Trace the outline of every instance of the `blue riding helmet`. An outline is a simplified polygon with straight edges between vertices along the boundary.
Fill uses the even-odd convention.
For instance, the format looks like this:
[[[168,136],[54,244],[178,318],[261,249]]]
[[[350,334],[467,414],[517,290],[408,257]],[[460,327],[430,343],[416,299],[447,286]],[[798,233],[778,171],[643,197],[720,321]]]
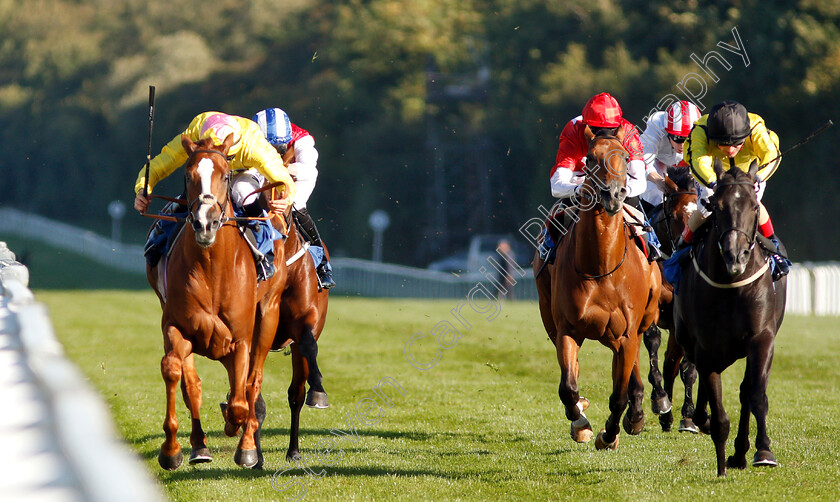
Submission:
[[[260,111],[252,117],[252,120],[258,124],[268,142],[274,146],[283,146],[289,143],[292,138],[292,133],[291,124],[288,115],[281,108],[268,108]]]

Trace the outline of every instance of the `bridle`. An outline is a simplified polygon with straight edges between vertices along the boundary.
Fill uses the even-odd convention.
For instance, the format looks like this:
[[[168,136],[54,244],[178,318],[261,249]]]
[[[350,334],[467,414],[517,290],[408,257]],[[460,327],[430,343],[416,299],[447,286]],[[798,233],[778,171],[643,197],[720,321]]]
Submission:
[[[606,169],[611,172],[611,168],[605,165],[602,166],[600,163],[590,163],[590,159],[587,157],[586,167],[584,174],[584,179],[594,180],[593,183],[599,190],[599,194],[604,197],[609,194],[609,190],[602,188],[602,184],[608,186],[613,182],[608,183],[594,176],[593,172],[593,168]],[[627,171],[627,163],[629,160],[629,154],[627,150],[620,139],[612,135],[600,135],[592,138],[589,143],[588,147],[591,151],[592,145],[598,139],[613,140],[618,143],[620,150],[623,154],[624,166],[624,175],[628,177],[632,177]],[[591,200],[593,199],[587,193],[587,191],[581,190],[581,196]],[[606,160],[612,157],[612,154],[608,153],[603,164],[606,164]],[[610,149],[609,152],[613,152],[616,149]],[[599,202],[598,200],[593,202]]]
[[[225,207],[227,207],[230,197],[231,178],[232,174],[230,169],[224,176],[225,186],[225,199],[221,203],[215,196],[215,202],[219,209],[221,216],[219,220],[219,226],[222,226],[232,219],[225,214]],[[187,215],[185,221],[191,225],[194,225],[195,219],[193,212],[194,206],[201,204],[201,200],[205,194],[200,194],[195,198],[189,202],[188,206]],[[201,153],[221,155],[227,164],[231,158],[220,151],[212,149],[199,149],[192,152],[187,161],[188,162],[197,154]],[[185,171],[185,181],[187,177],[187,173]]]
[[[747,250],[751,252],[755,246],[757,241],[759,210],[757,205],[754,210],[755,214],[752,233],[749,233],[734,226],[725,229],[721,231],[718,225],[718,220],[716,217],[713,222],[718,238],[717,243],[721,254],[723,251],[722,244],[722,240],[724,236],[731,232],[739,233],[745,236],[749,245]],[[718,187],[741,185],[745,185],[753,187],[755,183],[743,181],[735,181],[726,183],[718,184]]]
[[[673,234],[670,223],[677,220],[672,216],[671,205],[672,201],[675,196],[696,194],[696,190],[683,190],[664,194],[663,193],[662,212],[662,218],[653,223],[654,226],[664,221],[668,239],[673,249],[675,247],[677,240]]]

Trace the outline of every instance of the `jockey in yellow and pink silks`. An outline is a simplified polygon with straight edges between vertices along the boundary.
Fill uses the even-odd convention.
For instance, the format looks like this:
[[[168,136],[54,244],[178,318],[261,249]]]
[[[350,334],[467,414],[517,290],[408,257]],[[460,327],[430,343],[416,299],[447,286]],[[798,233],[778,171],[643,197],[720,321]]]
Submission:
[[[221,144],[228,134],[234,133],[234,144],[230,149],[229,154],[232,158],[229,162],[231,170],[236,170],[254,168],[271,183],[282,182],[286,185],[285,191],[277,190],[286,196],[270,202],[272,210],[283,212],[294,199],[295,184],[283,162],[282,158],[265,138],[258,125],[247,118],[212,111],[203,113],[195,117],[183,133],[195,142],[201,139],[212,138],[216,144]],[[162,151],[151,160],[148,186],[150,194],[154,186],[184,164],[188,157],[181,143],[181,133],[163,147]],[[149,201],[143,194],[145,183],[145,167],[139,172],[135,185],[135,209],[142,212],[147,209]],[[240,206],[244,206],[254,201],[252,198],[245,202],[242,197],[233,201]]]
[[[296,191],[296,186],[285,165],[281,156],[265,138],[259,126],[247,118],[211,111],[200,114],[194,118],[183,132],[172,139],[150,163],[148,185],[149,193],[161,181],[185,163],[188,156],[181,143],[182,133],[194,142],[211,137],[219,146],[229,134],[234,134],[234,143],[228,152],[231,171],[254,169],[270,183],[281,182],[285,185],[275,190],[280,197],[269,202],[270,210],[282,213],[293,203]],[[234,204],[249,216],[259,216],[262,212],[257,195],[245,198],[262,185],[262,180],[249,176],[233,175],[231,197]],[[144,213],[149,207],[149,198],[142,193],[146,184],[145,166],[139,172],[134,189],[136,194],[134,208]],[[273,245],[270,252],[263,251],[266,257],[258,266],[260,279],[270,278],[274,274],[273,257]],[[150,235],[150,241],[157,228],[159,235],[172,230],[159,220]],[[150,257],[148,251],[157,244],[149,242],[147,246],[147,260],[156,262],[160,254]],[[255,232],[263,231],[268,225],[259,225]],[[267,233],[272,234],[270,227]]]

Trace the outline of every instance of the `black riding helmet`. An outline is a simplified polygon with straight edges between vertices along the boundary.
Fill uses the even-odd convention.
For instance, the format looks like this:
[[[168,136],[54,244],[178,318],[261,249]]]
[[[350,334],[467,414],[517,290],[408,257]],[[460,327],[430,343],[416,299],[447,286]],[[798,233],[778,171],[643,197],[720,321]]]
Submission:
[[[707,136],[709,140],[715,141],[722,145],[736,145],[741,144],[750,133],[750,124],[748,114],[746,108],[741,104],[732,100],[726,100],[717,104],[711,109],[707,123]]]

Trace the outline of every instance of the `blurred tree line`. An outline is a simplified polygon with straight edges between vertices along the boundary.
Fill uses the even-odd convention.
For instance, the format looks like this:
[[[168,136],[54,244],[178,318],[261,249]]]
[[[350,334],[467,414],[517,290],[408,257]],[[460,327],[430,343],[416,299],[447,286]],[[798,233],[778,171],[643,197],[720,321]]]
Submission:
[[[643,129],[643,119],[667,96],[692,94],[706,110],[721,99],[734,98],[765,118],[786,149],[830,118],[840,121],[840,4],[835,0],[742,0],[729,3],[701,0],[548,1],[537,0],[220,0],[209,5],[199,0],[26,0],[24,7],[11,0],[0,0],[0,118],[6,126],[0,129],[0,203],[108,233],[107,203],[118,198],[131,205],[133,182],[144,162],[148,141],[148,85],[157,86],[153,155],[201,111],[217,110],[249,117],[262,108],[278,106],[314,135],[321,155],[319,183],[309,205],[335,255],[370,257],[371,238],[367,217],[375,208],[388,211],[392,224],[386,233],[385,261],[421,265],[454,251],[476,232],[513,232],[552,203],[547,183],[560,131],[592,94],[606,90],[617,97],[628,119]],[[763,199],[796,261],[836,259],[840,245],[840,219],[826,216],[840,213],[838,170],[840,127],[835,127],[784,158]],[[131,211],[125,221],[124,239],[141,243],[151,222]],[[161,185],[157,193],[178,194],[183,182],[176,174]],[[479,188],[487,194],[478,213],[473,196]],[[468,162],[474,171],[461,175],[457,163]],[[459,158],[452,145],[465,147]]]

